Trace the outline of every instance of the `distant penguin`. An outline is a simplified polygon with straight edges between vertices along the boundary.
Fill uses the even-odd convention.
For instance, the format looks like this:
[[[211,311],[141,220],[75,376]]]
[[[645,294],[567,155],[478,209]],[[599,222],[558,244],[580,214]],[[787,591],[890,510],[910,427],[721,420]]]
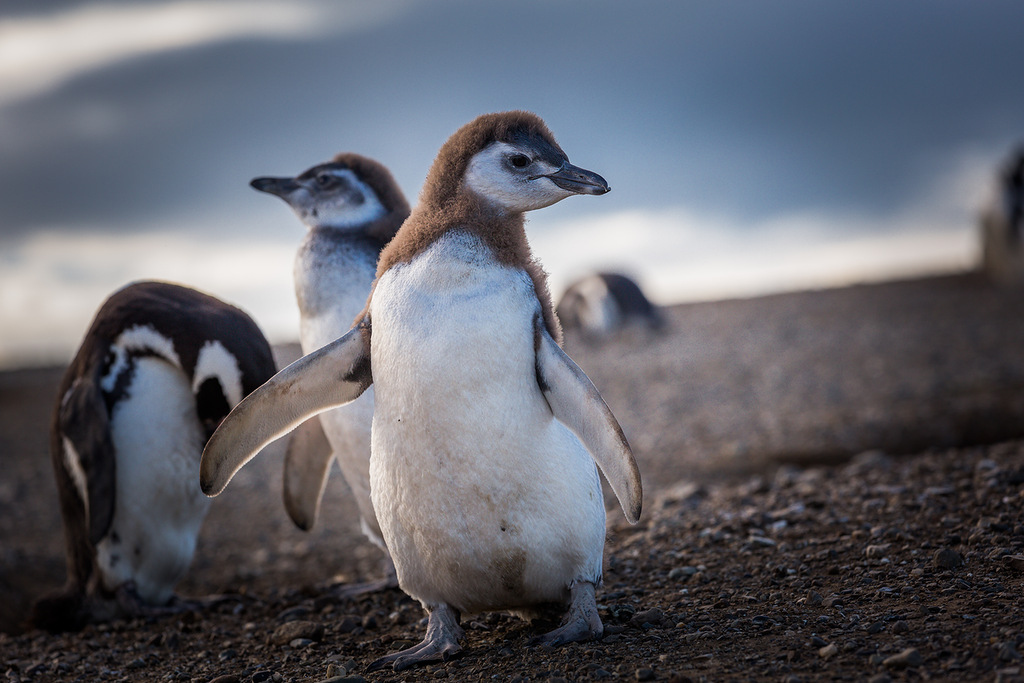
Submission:
[[[1021,146],[1008,160],[997,177],[995,195],[981,215],[982,268],[992,280],[1000,284],[1020,286],[1024,284],[1024,146]]]
[[[565,330],[579,330],[585,337],[600,338],[627,327],[635,326],[653,330],[661,329],[664,325],[664,320],[658,308],[648,300],[637,283],[626,275],[608,272],[598,272],[576,280],[565,290],[556,308],[559,320]]]
[[[315,166],[294,178],[255,178],[251,187],[281,197],[309,229],[296,256],[294,268],[295,291],[300,312],[300,340],[303,353],[307,355],[347,333],[364,306],[374,280],[380,252],[410,213],[409,204],[389,171],[378,162],[353,153],[339,154],[331,162]],[[373,397],[372,389],[349,406],[327,412],[303,424],[291,438],[285,461],[285,507],[296,525],[307,531],[313,527],[333,459],[337,461],[358,505],[364,534],[386,551],[370,498],[369,468]],[[386,580],[349,588],[349,593],[395,584],[389,560]],[[321,425],[329,443],[325,449],[318,435]]]
[[[76,629],[93,620],[140,613],[172,602],[174,587],[187,571],[209,502],[197,485],[202,449],[222,418],[247,394],[273,375],[275,368],[269,344],[253,320],[242,311],[204,293],[172,284],[148,281],[130,284],[111,295],[99,309],[60,385],[51,426],[51,450],[65,532],[68,580],[64,589],[35,602],[33,624],[54,631]]]
[[[420,601],[429,614],[426,638],[419,645],[372,662],[371,670],[391,664],[397,669],[449,657],[461,649],[460,613],[508,609],[524,615],[552,602],[568,606],[562,626],[538,639],[550,645],[599,637],[603,631],[594,593],[601,581],[605,518],[597,461],[631,522],[640,518],[642,491],[638,468],[621,429],[595,387],[557,344],[559,332],[542,269],[530,254],[522,214],[576,194],[602,195],[610,189],[600,175],[572,166],[541,119],[525,111],[483,115],[456,132],[439,151],[414,212],[382,254],[376,284],[359,322],[344,337],[294,363],[235,408],[208,444],[201,468],[203,490],[214,495],[223,489],[236,471],[264,446],[316,412],[351,401],[373,382],[375,387],[370,490],[383,535],[394,560],[402,589]]]

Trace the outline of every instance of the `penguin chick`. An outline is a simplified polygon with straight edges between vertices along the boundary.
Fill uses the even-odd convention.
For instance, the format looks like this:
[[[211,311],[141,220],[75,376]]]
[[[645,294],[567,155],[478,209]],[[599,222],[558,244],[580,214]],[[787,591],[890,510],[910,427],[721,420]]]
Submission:
[[[250,182],[253,188],[282,198],[309,229],[297,253],[294,265],[295,292],[300,312],[300,341],[303,354],[308,354],[346,334],[364,305],[374,280],[379,253],[409,215],[409,205],[391,173],[379,162],[353,153],[338,154],[331,162],[315,166],[294,178],[259,177]],[[349,406],[326,412],[304,423],[291,438],[285,457],[284,498],[286,509],[297,526],[308,531],[315,523],[332,460],[336,460],[355,498],[364,534],[387,553],[371,501],[369,489],[370,436],[373,410],[372,388]],[[386,558],[386,580],[345,588],[345,595],[396,585],[391,560]],[[324,448],[320,428],[328,443]]]
[[[208,295],[173,284],[147,281],[130,284],[111,295],[99,309],[60,385],[51,425],[51,452],[64,524],[68,579],[64,589],[37,600],[33,610],[33,625],[53,631],[81,628],[86,622],[155,611],[174,602],[173,590],[191,562],[201,524],[210,503],[198,486],[197,476],[202,449],[219,422],[240,399],[274,374],[275,368],[270,347],[257,325],[242,311]]]
[[[557,328],[543,272],[530,255],[522,214],[576,194],[602,195],[610,189],[600,175],[572,166],[541,119],[527,111],[483,115],[456,132],[439,151],[414,212],[381,255],[376,284],[359,321],[343,338],[295,362],[237,406],[208,444],[200,471],[203,490],[216,495],[243,464],[268,443],[319,411],[351,401],[373,382],[375,395],[370,471],[372,501],[403,590],[421,602],[429,614],[426,638],[419,645],[374,661],[371,670],[391,664],[397,669],[449,657],[461,649],[460,613],[508,609],[523,615],[551,602],[567,606],[562,626],[538,639],[549,645],[600,637],[603,631],[594,593],[601,581],[605,520],[597,463],[606,476],[629,521],[639,519],[642,496],[640,473],[621,429],[592,383],[556,343]]]
[[[598,272],[582,278],[572,283],[563,294],[556,308],[557,317],[565,329],[577,329],[589,338],[599,338],[633,325],[652,330],[660,330],[664,325],[664,319],[656,306],[649,301],[637,283],[626,275],[608,272]]]
[[[983,271],[995,282],[1001,285],[1016,286],[1024,285],[1024,144],[1011,155],[998,175],[994,195],[982,212],[980,223],[982,248],[981,263]]]

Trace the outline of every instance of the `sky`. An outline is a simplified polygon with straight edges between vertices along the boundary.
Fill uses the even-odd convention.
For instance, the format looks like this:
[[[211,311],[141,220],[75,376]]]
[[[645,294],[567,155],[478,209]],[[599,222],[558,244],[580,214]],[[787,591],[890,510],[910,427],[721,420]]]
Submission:
[[[291,283],[292,259],[304,229],[281,201],[247,187],[256,175],[293,175],[342,151],[356,151],[386,163],[413,202],[434,156],[448,135],[480,113],[524,108],[542,115],[573,163],[600,173],[613,188],[606,196],[573,198],[530,215],[527,234],[557,293],[573,278],[598,268],[630,272],[661,303],[740,296],[966,269],[977,259],[976,215],[990,193],[995,169],[1024,138],[1023,3],[880,0],[828,4],[813,0],[526,0],[483,2],[472,0],[118,0],[104,1],[5,0],[0,6],[0,367],[69,360],[97,307],[113,290],[136,278],[168,279],[200,288],[248,310],[274,343],[296,339],[298,316]]]

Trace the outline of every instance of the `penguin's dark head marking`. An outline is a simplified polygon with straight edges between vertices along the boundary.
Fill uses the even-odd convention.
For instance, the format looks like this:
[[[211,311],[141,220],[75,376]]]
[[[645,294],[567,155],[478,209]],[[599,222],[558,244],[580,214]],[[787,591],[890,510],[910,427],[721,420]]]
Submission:
[[[210,377],[201,382],[195,393],[196,406],[197,414],[204,430],[205,440],[208,441],[219,424],[230,411],[231,407],[219,380],[214,377]]]

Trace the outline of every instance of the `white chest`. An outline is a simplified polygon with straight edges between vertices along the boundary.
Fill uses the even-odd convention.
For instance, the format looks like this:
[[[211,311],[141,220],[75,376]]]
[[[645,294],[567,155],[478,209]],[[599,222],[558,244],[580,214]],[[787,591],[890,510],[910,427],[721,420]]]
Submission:
[[[128,580],[135,581],[139,596],[149,603],[165,603],[191,562],[199,529],[210,503],[199,488],[199,466],[204,437],[196,412],[193,394],[186,377],[179,369],[158,358],[144,357],[135,360],[135,368],[126,398],[115,405],[111,419],[111,431],[116,458],[116,500],[114,517],[109,533],[97,546],[97,559],[107,588],[111,589]]]
[[[533,323],[541,309],[526,271],[497,265],[477,238],[458,232],[442,239],[409,264],[390,269],[378,282],[372,305],[372,355],[375,395],[370,475],[373,503],[403,588],[426,604],[441,601],[464,611],[517,607],[563,599],[569,583],[580,578],[599,580],[605,517],[595,465],[575,436],[553,418],[536,382]]]

